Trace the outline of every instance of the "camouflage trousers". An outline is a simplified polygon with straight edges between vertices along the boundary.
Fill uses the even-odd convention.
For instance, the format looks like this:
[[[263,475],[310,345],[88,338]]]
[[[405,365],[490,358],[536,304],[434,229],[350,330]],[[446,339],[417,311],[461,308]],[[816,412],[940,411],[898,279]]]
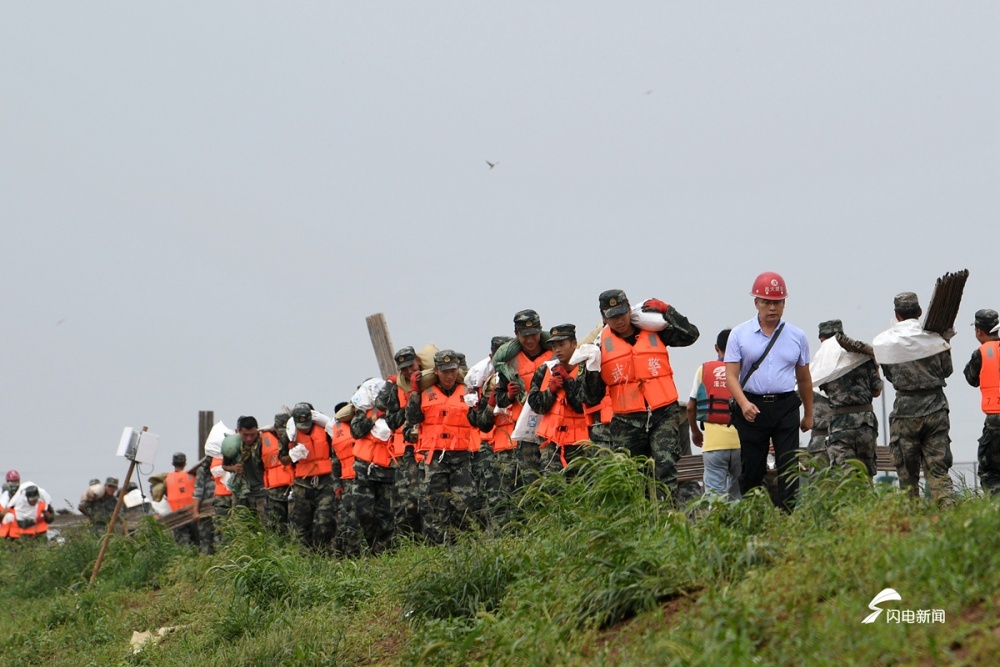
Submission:
[[[932,498],[936,500],[946,499],[952,495],[953,486],[949,471],[953,462],[949,435],[950,423],[948,410],[942,409],[925,416],[907,417],[890,416],[890,447],[894,464],[896,468],[901,488],[906,489],[915,497],[919,494],[918,486],[920,471],[922,466],[931,491]]]
[[[467,527],[472,517],[469,509],[475,492],[471,468],[471,451],[435,451],[431,460],[426,460],[421,464],[424,474],[424,484],[425,492],[421,506],[421,512],[423,520],[423,535],[433,544],[454,543],[457,531],[462,528]]]
[[[265,511],[268,528],[282,534],[288,533],[289,527],[289,508],[288,495],[291,490],[290,486],[268,489],[265,504]]]
[[[807,452],[816,459],[816,464],[824,466],[828,465],[830,461],[827,446],[827,439],[829,435],[828,429],[820,429],[814,428],[811,432],[811,437],[807,447]]]
[[[610,428],[610,424],[604,424],[597,422],[590,427],[590,438],[593,443],[608,447],[612,447],[612,442]]]
[[[540,449],[541,471],[543,476],[555,474],[575,474],[566,472],[568,466],[578,459],[586,455],[586,445],[570,445],[560,446],[553,442],[545,442]]]
[[[540,447],[538,443],[525,441],[516,442],[515,453],[517,465],[515,488],[520,489],[529,486],[540,478],[542,466]]]
[[[676,402],[649,412],[615,414],[610,423],[612,447],[625,449],[633,456],[644,456],[652,458],[654,465],[654,476],[656,481],[666,486],[673,496],[677,496],[678,486],[676,472],[676,464],[681,455],[678,420],[679,410]]]
[[[876,450],[878,433],[876,429],[870,426],[863,425],[856,428],[832,432],[827,440],[827,455],[831,464],[842,468],[847,465],[847,461],[852,459],[860,461],[865,465],[870,478],[877,474],[876,461]]]
[[[336,527],[337,503],[335,493],[336,483],[331,474],[303,478],[297,478],[293,487],[289,520],[295,534],[302,542],[315,551],[328,553],[332,550]]]
[[[978,455],[978,476],[983,489],[991,494],[1000,494],[1000,414],[991,414],[986,416],[982,435],[979,440]]]
[[[394,532],[397,536],[407,536],[414,537],[422,534],[422,519],[420,511],[420,505],[422,496],[423,472],[416,461],[412,445],[407,445],[404,454],[395,462],[394,489],[392,499],[392,509],[394,516],[395,527]]]
[[[197,522],[192,522],[173,529],[173,533],[175,541],[178,545],[184,546],[193,545],[197,546],[199,543],[199,532]]]
[[[264,494],[257,496],[248,496],[241,498],[237,498],[234,503],[234,507],[241,507],[245,508],[256,517],[262,526],[266,525],[267,516],[266,515],[266,498]]]
[[[394,531],[395,521],[392,505],[395,469],[385,468],[356,459],[354,463],[355,477],[351,502],[360,534],[355,533],[353,539],[345,540],[347,553],[354,554],[367,550],[374,554],[381,553],[390,547]]]
[[[489,527],[500,528],[506,524],[510,516],[512,498],[514,494],[517,466],[515,451],[511,449],[495,452],[490,448],[488,453],[480,456],[476,462],[479,470],[475,471],[477,501],[481,507],[481,522]]]

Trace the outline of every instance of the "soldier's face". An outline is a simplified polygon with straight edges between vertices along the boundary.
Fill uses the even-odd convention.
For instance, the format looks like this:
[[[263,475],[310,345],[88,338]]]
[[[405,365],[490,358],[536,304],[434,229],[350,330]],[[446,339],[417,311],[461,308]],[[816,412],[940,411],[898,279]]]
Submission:
[[[551,342],[550,345],[555,357],[564,365],[568,365],[571,357],[577,346],[577,342],[574,340],[558,340],[560,341]]]
[[[106,496],[114,496],[117,490],[117,487],[110,485],[105,485],[105,492]]]
[[[764,324],[775,325],[779,322],[782,316],[785,303],[785,300],[770,300],[759,298],[755,298],[755,305],[757,309],[759,317],[759,321]]]
[[[250,445],[254,443],[258,436],[260,430],[256,427],[252,428],[242,428],[237,430],[242,440],[245,444]]]
[[[439,384],[446,390],[450,390],[456,385],[458,376],[458,368],[445,370],[435,369],[435,373],[438,379]]]
[[[630,319],[630,312],[625,313],[611,317],[606,319],[607,324],[613,332],[621,336],[627,336],[632,334],[634,329]]]
[[[540,340],[541,340],[540,333],[526,335],[522,334],[518,334],[517,337],[521,345],[524,352],[530,356],[536,355],[540,351],[541,347]]]

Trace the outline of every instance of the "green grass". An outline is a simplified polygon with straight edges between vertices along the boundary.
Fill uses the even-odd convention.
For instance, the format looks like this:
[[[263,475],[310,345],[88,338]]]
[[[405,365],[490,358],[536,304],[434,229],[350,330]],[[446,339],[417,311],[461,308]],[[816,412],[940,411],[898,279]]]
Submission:
[[[451,548],[410,544],[378,557],[341,561],[318,556],[242,517],[227,524],[225,545],[211,558],[174,545],[170,535],[149,524],[130,539],[115,537],[95,588],[85,587],[97,550],[96,537],[75,534],[64,546],[7,550],[0,565],[0,663],[10,665],[455,665],[648,664],[679,665],[992,664],[1000,641],[1000,503],[968,495],[946,509],[868,483],[860,470],[811,472],[794,513],[777,512],[763,494],[752,494],[739,504],[699,502],[681,512],[657,500],[644,462],[608,453],[580,464],[575,480],[543,479],[520,499],[519,522],[502,535],[468,534]],[[882,605],[887,609],[944,609],[945,624],[862,623],[872,596],[887,587],[896,588],[903,600]],[[127,648],[132,631],[176,627],[161,643],[133,656]]]

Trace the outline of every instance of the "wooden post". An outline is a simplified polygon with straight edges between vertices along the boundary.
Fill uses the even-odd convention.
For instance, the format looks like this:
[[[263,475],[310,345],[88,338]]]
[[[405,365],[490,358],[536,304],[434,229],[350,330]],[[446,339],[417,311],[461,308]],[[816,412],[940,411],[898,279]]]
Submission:
[[[92,588],[98,574],[115,526],[116,521],[120,513],[123,503],[125,494],[120,492],[117,501],[109,522],[107,531],[103,539],[88,586],[88,589]],[[123,484],[119,489],[127,489],[136,466],[134,459],[130,461],[130,465]],[[144,426],[141,432],[148,432],[148,427]]]
[[[381,374],[383,378],[396,374],[396,367],[394,359],[394,351],[385,318],[381,312],[366,317],[366,322]]]
[[[201,461],[205,455],[204,446],[210,431],[214,424],[214,411],[199,411],[199,417],[198,428],[199,438],[197,447],[198,455],[197,460]]]

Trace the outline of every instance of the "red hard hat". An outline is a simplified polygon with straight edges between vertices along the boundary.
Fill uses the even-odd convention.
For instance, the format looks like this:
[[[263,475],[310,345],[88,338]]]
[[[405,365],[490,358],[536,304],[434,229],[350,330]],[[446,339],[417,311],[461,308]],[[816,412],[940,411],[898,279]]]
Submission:
[[[763,272],[757,276],[753,284],[751,294],[755,297],[770,300],[784,300],[787,296],[787,292],[785,282],[780,274],[773,272]]]
[[[9,482],[20,481],[20,476],[18,471],[11,469],[6,474],[6,481]]]

